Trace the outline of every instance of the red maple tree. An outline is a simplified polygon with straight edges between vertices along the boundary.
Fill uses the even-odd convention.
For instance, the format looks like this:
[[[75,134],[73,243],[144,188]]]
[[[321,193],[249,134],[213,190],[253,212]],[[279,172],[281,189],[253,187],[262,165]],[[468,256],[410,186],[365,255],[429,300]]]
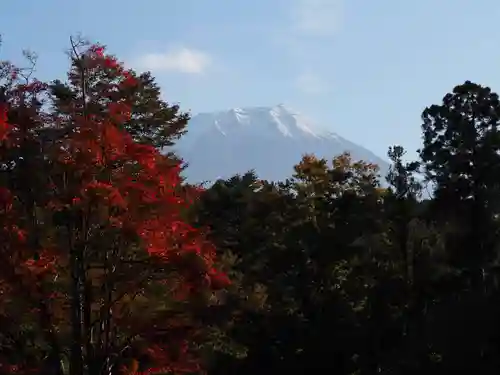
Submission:
[[[0,321],[7,328],[1,336],[0,373],[88,374],[143,373],[192,373],[201,370],[196,354],[197,339],[203,328],[196,315],[210,290],[224,287],[230,281],[214,267],[214,249],[201,232],[184,223],[181,212],[189,202],[185,189],[180,189],[180,163],[164,155],[151,145],[140,143],[122,126],[134,116],[132,103],[124,99],[112,100],[104,94],[126,91],[138,84],[135,73],[126,69],[114,57],[106,55],[103,46],[95,45],[73,59],[74,68],[69,74],[79,77],[80,91],[66,102],[64,111],[58,109],[45,84],[34,80],[26,84],[12,76],[0,106]],[[88,71],[112,69],[117,78],[100,88],[99,95],[88,91]]]

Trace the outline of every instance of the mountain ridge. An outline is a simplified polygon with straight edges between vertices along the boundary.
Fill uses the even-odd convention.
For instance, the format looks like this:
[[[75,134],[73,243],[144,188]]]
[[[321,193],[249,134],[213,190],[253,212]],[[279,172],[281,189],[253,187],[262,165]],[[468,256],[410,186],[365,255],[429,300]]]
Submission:
[[[232,108],[227,110],[200,113],[193,116],[188,124],[187,133],[174,145],[174,149],[189,165],[183,173],[189,182],[213,181],[254,170],[260,178],[274,181],[283,180],[291,176],[293,172],[293,166],[298,163],[304,154],[311,153],[321,158],[331,159],[344,152],[350,152],[354,160],[362,160],[378,164],[382,175],[387,173],[388,163],[371,151],[327,129],[318,126],[300,113],[282,104],[273,106],[245,107]]]

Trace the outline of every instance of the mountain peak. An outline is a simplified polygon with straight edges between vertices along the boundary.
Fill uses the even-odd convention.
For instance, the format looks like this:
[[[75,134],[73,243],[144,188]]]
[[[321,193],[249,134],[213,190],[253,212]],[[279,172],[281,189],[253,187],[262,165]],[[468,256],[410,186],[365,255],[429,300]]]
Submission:
[[[254,169],[260,178],[272,180],[282,180],[293,175],[293,166],[298,163],[304,154],[311,153],[321,158],[331,159],[344,152],[350,152],[355,160],[362,160],[377,163],[384,175],[388,167],[387,163],[368,150],[334,133],[316,127],[310,120],[284,104],[281,103],[273,106],[263,107],[238,107],[210,113],[202,113],[193,116],[189,122],[186,135],[178,141],[175,148],[179,154],[189,165],[185,172],[188,181],[197,182],[207,180],[212,181],[220,177],[225,178]]]
[[[292,108],[283,103],[279,103],[281,104],[278,104],[271,108],[281,111],[283,111],[291,113],[296,113]]]
[[[308,119],[285,104],[281,103],[274,106],[262,107],[238,107],[227,110],[208,113],[203,113],[193,116],[190,129],[188,129],[193,135],[212,131],[209,129],[215,129],[224,135],[236,132],[241,132],[245,133],[249,131],[258,132],[263,136],[283,136],[292,138],[303,137],[326,138],[338,137],[336,134],[322,130],[316,126]]]

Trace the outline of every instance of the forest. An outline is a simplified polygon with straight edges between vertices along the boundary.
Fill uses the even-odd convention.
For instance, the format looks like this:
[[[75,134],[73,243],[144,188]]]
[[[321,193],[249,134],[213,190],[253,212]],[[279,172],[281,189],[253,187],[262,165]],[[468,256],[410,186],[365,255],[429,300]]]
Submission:
[[[488,87],[467,81],[451,89],[438,104],[430,104],[421,115],[422,142],[417,161],[409,161],[405,150],[399,145],[389,147],[390,173],[380,177],[377,166],[342,153],[327,160],[304,154],[287,181],[263,181],[251,170],[207,186],[188,184],[182,177],[182,168],[190,168],[177,154],[165,151],[189,130],[189,116],[178,105],[165,102],[152,74],[130,70],[101,45],[72,40],[66,80],[40,81],[34,76],[35,57],[26,53],[26,66],[19,67],[6,60],[0,63],[0,374],[94,375],[135,374],[237,375],[316,374],[354,375],[397,374],[497,374],[500,369],[500,97]]]

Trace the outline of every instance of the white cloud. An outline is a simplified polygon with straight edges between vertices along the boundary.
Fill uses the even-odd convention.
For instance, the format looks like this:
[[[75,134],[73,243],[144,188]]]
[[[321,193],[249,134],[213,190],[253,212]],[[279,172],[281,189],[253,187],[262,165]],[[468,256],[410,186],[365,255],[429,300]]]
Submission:
[[[305,72],[298,76],[295,83],[297,88],[304,93],[310,95],[315,95],[327,93],[329,90],[329,84],[318,75],[312,72]]]
[[[294,24],[294,28],[302,34],[313,36],[332,36],[339,31],[342,25],[343,17],[343,0],[295,0],[295,3],[292,9],[292,16]]]
[[[154,71],[171,71],[189,74],[198,74],[202,73],[210,66],[212,59],[207,53],[197,50],[183,47],[181,48],[170,49],[163,53],[150,53],[143,56],[138,60],[138,65],[143,69]]]

